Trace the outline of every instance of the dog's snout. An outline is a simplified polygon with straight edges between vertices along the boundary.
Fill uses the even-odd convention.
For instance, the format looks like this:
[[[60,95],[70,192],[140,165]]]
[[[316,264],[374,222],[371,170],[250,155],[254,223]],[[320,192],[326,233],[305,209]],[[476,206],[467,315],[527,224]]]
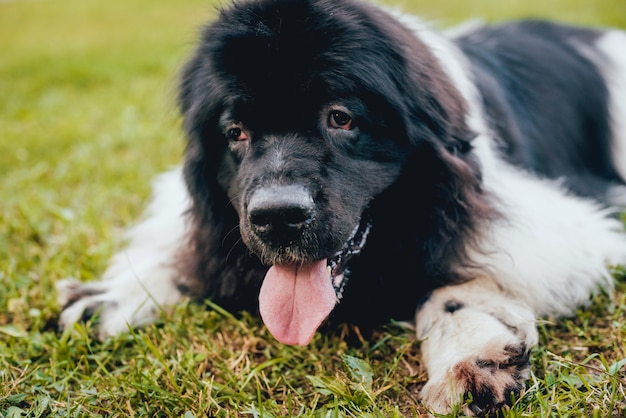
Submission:
[[[311,221],[314,215],[314,203],[311,195],[306,188],[299,186],[277,186],[259,189],[252,195],[248,204],[248,217],[251,227],[258,236],[265,240],[276,242],[281,242],[292,239],[299,234]]]

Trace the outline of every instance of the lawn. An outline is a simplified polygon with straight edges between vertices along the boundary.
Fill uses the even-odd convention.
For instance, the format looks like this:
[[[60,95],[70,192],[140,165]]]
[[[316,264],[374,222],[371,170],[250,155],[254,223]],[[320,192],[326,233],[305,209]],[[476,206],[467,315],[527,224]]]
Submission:
[[[184,304],[164,314],[157,325],[100,342],[92,338],[89,322],[62,334],[56,328],[59,313],[53,282],[70,276],[89,281],[98,277],[120,242],[121,232],[137,218],[148,197],[152,176],[178,163],[184,144],[174,101],[177,73],[192,47],[200,25],[213,16],[215,0],[164,1],[20,0],[0,2],[0,417],[185,416],[250,417],[382,417],[419,416],[425,412],[417,396],[427,377],[420,363],[419,344],[396,323],[369,333],[347,325],[333,332],[316,336],[311,346],[304,348],[283,346],[273,340],[258,319],[246,315],[237,319],[213,305]],[[534,370],[525,393],[504,416],[516,417],[597,417],[626,416],[626,282],[618,271],[618,292],[612,297],[601,294],[590,308],[565,321],[547,320],[540,325],[541,344],[532,355]],[[525,16],[540,16],[587,24],[607,24],[626,28],[626,0],[477,0],[470,2],[443,0],[436,2],[401,0],[404,7],[444,26],[470,18],[494,20]]]

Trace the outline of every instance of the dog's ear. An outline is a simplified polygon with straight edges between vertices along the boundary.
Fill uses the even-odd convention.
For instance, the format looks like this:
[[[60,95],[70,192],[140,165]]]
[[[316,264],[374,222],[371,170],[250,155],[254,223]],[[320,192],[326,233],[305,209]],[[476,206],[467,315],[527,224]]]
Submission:
[[[193,201],[192,216],[199,222],[213,224],[217,226],[223,223],[224,212],[227,206],[228,199],[225,191],[218,184],[218,173],[225,150],[226,144],[218,127],[219,118],[223,108],[222,99],[225,95],[222,89],[223,83],[218,80],[210,59],[198,50],[183,69],[179,88],[179,105],[183,118],[183,126],[187,140],[185,152],[184,174],[186,183]]]
[[[407,112],[405,116],[405,122],[409,141],[415,145],[424,140],[439,144],[453,154],[460,155],[469,152],[471,147],[471,140],[476,136],[467,125],[467,117],[468,107],[465,99],[444,70],[439,60],[425,45],[418,41],[414,41],[412,48],[416,48],[416,54],[406,57],[404,77],[404,83],[405,87],[403,96]]]
[[[237,226],[238,220],[236,211],[229,203],[228,195],[218,180],[227,145],[218,123],[224,107],[224,83],[215,70],[209,54],[203,53],[202,44],[183,69],[180,77],[179,94],[179,105],[183,118],[183,126],[187,139],[184,162],[184,177],[192,202],[189,213],[191,230],[187,265],[190,269],[186,273],[190,279],[191,294],[207,296],[219,301],[236,292],[237,283],[241,280],[230,265],[238,263],[238,255],[246,253],[241,247]]]
[[[403,117],[407,137],[414,150],[411,176],[419,186],[428,203],[421,202],[422,207],[418,209],[429,224],[423,245],[424,246],[427,272],[435,280],[446,281],[452,278],[442,276],[450,274],[449,266],[472,266],[469,248],[480,251],[475,240],[484,221],[500,216],[491,204],[491,197],[483,188],[480,162],[472,147],[472,141],[476,135],[467,125],[467,103],[443,70],[439,67],[438,60],[426,49],[421,49],[419,58],[408,58],[405,89],[403,95],[405,113]]]

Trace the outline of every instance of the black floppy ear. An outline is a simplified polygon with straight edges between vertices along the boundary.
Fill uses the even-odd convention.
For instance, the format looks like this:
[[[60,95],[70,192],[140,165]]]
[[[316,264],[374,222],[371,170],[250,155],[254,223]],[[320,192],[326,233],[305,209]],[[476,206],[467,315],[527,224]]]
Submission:
[[[221,88],[223,84],[218,80],[210,60],[198,51],[187,64],[182,71],[179,89],[179,105],[183,118],[183,126],[187,141],[185,152],[184,173],[185,180],[193,201],[192,216],[196,222],[212,224],[216,228],[223,223],[224,212],[227,206],[228,199],[226,193],[219,184],[217,180],[222,158],[225,152],[226,144],[218,127],[218,122],[223,109],[222,100],[225,95]]]
[[[406,87],[404,96],[406,113],[405,122],[410,143],[415,145],[424,140],[443,147],[451,153],[457,155],[465,154],[471,150],[471,140],[477,135],[467,126],[467,102],[440,66],[437,60],[426,48],[419,52],[424,56],[419,60],[410,57],[407,62]]]
[[[223,230],[230,227],[226,223],[228,208],[228,198],[226,192],[218,183],[218,175],[226,146],[225,141],[218,127],[218,123],[223,107],[222,103],[225,96],[222,83],[215,72],[210,58],[199,48],[183,69],[180,76],[179,93],[179,107],[183,117],[183,127],[187,140],[184,155],[184,178],[192,200],[190,212],[194,232],[199,236],[192,238],[194,246],[211,247],[211,252],[217,251]]]
[[[407,137],[414,150],[410,175],[421,190],[421,207],[416,209],[424,219],[428,220],[423,244],[427,273],[432,280],[444,282],[451,280],[449,266],[469,266],[473,264],[469,256],[471,247],[478,250],[476,238],[484,221],[500,216],[491,203],[491,198],[483,187],[480,163],[476,154],[472,152],[472,141],[476,135],[467,125],[467,103],[428,50],[424,50],[422,59],[407,62],[406,87],[404,92],[405,110],[404,120]]]
[[[241,287],[258,280],[259,262],[250,256],[240,238],[238,227],[239,222],[236,210],[230,203],[227,192],[219,181],[221,170],[224,170],[223,160],[227,149],[226,141],[219,127],[219,121],[224,108],[225,84],[213,67],[210,57],[200,49],[183,70],[179,89],[179,105],[184,119],[183,124],[187,139],[184,166],[184,178],[192,200],[190,212],[191,230],[187,262],[190,293],[211,299],[229,310],[255,309],[257,298],[235,297]]]

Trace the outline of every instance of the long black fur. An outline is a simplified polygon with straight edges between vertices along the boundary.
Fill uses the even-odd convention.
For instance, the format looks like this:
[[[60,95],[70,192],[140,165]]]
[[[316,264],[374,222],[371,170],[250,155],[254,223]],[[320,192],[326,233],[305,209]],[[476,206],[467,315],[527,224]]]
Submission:
[[[376,322],[413,317],[420,296],[441,285],[464,279],[457,268],[473,264],[466,250],[478,244],[472,241],[481,224],[498,216],[492,197],[483,191],[480,165],[471,151],[474,134],[464,123],[467,105],[426,46],[377,9],[354,0],[259,0],[239,3],[221,11],[219,19],[205,28],[198,48],[182,74],[179,99],[188,139],[184,173],[193,201],[191,216],[193,228],[189,252],[182,260],[189,276],[198,279],[184,285],[192,293],[207,297],[232,310],[256,310],[258,290],[268,266],[239,229],[249,191],[262,182],[305,183],[314,190],[321,213],[333,212],[318,232],[331,238],[310,253],[322,259],[337,250],[334,240],[347,237],[354,222],[366,210],[372,218],[372,229],[362,254],[350,261],[350,280],[334,317],[355,322]],[[479,31],[459,39],[459,45],[468,56],[492,127],[510,161],[550,177],[582,171],[585,178],[572,183],[577,193],[597,195],[595,185],[620,181],[610,160],[606,87],[596,66],[569,45],[571,36],[588,43],[597,33],[538,22],[514,23]],[[352,110],[360,135],[352,141],[326,136],[318,125],[320,108],[336,100]],[[224,114],[234,114],[256,135],[245,153],[231,152],[223,132]],[[268,171],[274,145],[295,142],[280,173]]]

